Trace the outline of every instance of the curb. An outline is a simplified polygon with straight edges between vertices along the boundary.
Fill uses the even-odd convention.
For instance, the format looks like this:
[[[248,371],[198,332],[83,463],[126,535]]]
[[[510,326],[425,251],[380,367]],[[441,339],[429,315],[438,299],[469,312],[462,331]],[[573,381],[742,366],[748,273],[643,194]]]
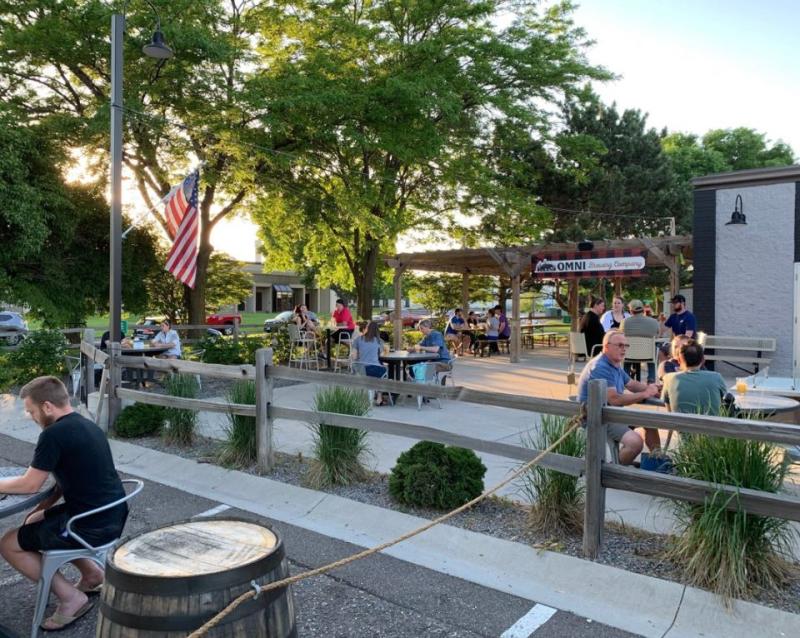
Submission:
[[[735,601],[732,611],[727,610],[714,595],[691,587],[552,552],[445,525],[441,525],[384,552],[393,557],[467,581],[573,613],[648,638],[696,638],[713,636],[781,638],[800,635],[800,615],[794,614],[743,601]],[[424,519],[253,475],[193,461],[126,442],[110,440],[111,448],[120,471],[363,547],[378,545],[422,524]],[[0,433],[34,444],[39,433],[32,423],[7,422],[0,426]]]

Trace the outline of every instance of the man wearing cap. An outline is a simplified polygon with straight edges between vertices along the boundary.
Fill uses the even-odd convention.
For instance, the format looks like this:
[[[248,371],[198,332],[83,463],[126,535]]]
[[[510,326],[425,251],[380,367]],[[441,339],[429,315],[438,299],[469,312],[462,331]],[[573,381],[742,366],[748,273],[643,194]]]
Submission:
[[[658,321],[651,317],[644,316],[644,305],[642,301],[637,299],[632,299],[629,304],[629,310],[632,316],[626,317],[621,325],[621,329],[626,337],[643,337],[652,338],[658,335],[660,328]],[[631,372],[636,371],[636,378],[641,378],[641,364],[638,362],[625,362],[625,370],[629,375],[634,376]],[[651,360],[647,364],[647,383],[655,383],[655,365]]]
[[[673,307],[673,311],[664,324],[664,328],[669,328],[672,332],[672,336],[685,335],[691,338],[695,337],[697,329],[695,316],[691,312],[686,309],[686,300],[683,295],[677,294],[669,301]]]

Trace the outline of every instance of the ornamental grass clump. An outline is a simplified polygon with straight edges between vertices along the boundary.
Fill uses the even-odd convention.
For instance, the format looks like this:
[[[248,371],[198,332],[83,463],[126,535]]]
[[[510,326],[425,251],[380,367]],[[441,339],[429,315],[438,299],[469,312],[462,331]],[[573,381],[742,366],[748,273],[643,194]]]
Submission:
[[[165,411],[166,423],[163,432],[164,439],[168,442],[183,445],[190,445],[193,440],[197,417],[197,412],[193,410],[169,407]],[[183,398],[196,398],[199,388],[197,379],[194,375],[182,374],[172,374],[165,378],[164,386],[168,395]]]
[[[227,437],[220,454],[220,460],[224,465],[245,466],[252,464],[257,459],[256,426],[256,421],[255,417],[240,415],[229,411],[226,432]],[[227,393],[228,404],[235,404],[256,405],[256,390],[254,381],[246,380],[241,380],[234,383]]]
[[[531,503],[528,523],[535,532],[557,536],[581,531],[583,523],[584,486],[577,477],[545,468],[540,465],[535,465],[522,475],[521,490]],[[566,418],[543,414],[539,430],[524,435],[522,441],[525,446],[533,449],[542,450],[546,449],[562,436],[570,422]],[[580,428],[571,432],[553,451],[559,454],[580,458],[584,457],[586,445],[584,431]]]
[[[358,429],[328,425],[321,417],[310,424],[313,438],[313,457],[310,461],[306,480],[311,487],[320,487],[334,485],[347,485],[366,478],[369,474],[362,461],[368,451],[367,432]],[[315,412],[328,412],[356,416],[365,416],[370,410],[370,401],[366,391],[335,386],[319,390],[315,396],[313,408]]]
[[[471,450],[425,441],[421,441],[399,456],[395,467],[391,470],[388,487],[390,495],[401,504],[449,510],[460,506],[480,495],[483,490],[483,479],[487,469],[476,454]]]
[[[749,596],[761,590],[776,590],[798,575],[797,566],[792,563],[792,545],[795,533],[787,520],[748,514],[740,509],[730,510],[726,506],[737,501],[737,496],[717,492],[700,504],[673,500],[673,508],[681,530],[668,550],[667,557],[681,567],[688,583],[717,593],[729,604],[731,599]],[[673,461],[677,474],[683,477],[775,493],[781,489],[787,470],[780,449],[762,442],[684,434]]]

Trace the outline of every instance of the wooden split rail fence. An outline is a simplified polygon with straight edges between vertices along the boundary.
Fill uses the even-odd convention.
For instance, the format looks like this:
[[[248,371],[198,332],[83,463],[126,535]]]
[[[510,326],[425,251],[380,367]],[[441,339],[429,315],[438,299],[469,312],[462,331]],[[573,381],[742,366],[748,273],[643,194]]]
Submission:
[[[581,409],[575,402],[475,390],[463,387],[447,387],[307,370],[272,365],[272,349],[257,350],[255,365],[222,365],[118,355],[115,343],[108,361],[108,394],[111,414],[116,414],[122,399],[186,409],[240,414],[256,418],[258,465],[261,471],[269,472],[273,464],[273,422],[277,418],[306,422],[317,422],[462,447],[523,462],[532,460],[540,451],[529,447],[480,439],[432,427],[400,422],[384,418],[361,417],[285,407],[274,405],[274,379],[281,379],[325,385],[338,385],[369,390],[503,407],[571,418]],[[636,469],[606,462],[607,430],[609,423],[676,430],[680,432],[761,441],[776,444],[800,445],[800,427],[790,424],[611,407],[605,404],[606,381],[591,381],[585,415],[587,439],[585,459],[549,452],[540,462],[542,467],[585,479],[586,486],[583,549],[587,557],[596,558],[602,545],[605,510],[605,490],[610,488],[701,504],[718,492],[731,496],[727,504],[729,510],[741,509],[751,514],[800,521],[800,499],[787,494],[765,492]],[[120,387],[120,371],[122,367],[174,373],[198,374],[221,379],[249,379],[256,382],[256,406],[160,395]],[[85,342],[81,348],[87,358],[96,360],[96,349]]]

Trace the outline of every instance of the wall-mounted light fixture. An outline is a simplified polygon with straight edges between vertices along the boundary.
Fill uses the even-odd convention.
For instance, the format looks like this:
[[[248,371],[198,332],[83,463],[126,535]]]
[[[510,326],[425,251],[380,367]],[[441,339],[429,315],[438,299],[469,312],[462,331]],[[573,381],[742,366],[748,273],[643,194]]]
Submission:
[[[593,241],[586,239],[577,243],[577,251],[589,251],[593,250],[594,246]]]
[[[741,195],[737,194],[735,202],[735,208],[731,215],[731,220],[724,225],[747,225],[745,213],[744,215],[743,210],[743,204],[742,200]]]

